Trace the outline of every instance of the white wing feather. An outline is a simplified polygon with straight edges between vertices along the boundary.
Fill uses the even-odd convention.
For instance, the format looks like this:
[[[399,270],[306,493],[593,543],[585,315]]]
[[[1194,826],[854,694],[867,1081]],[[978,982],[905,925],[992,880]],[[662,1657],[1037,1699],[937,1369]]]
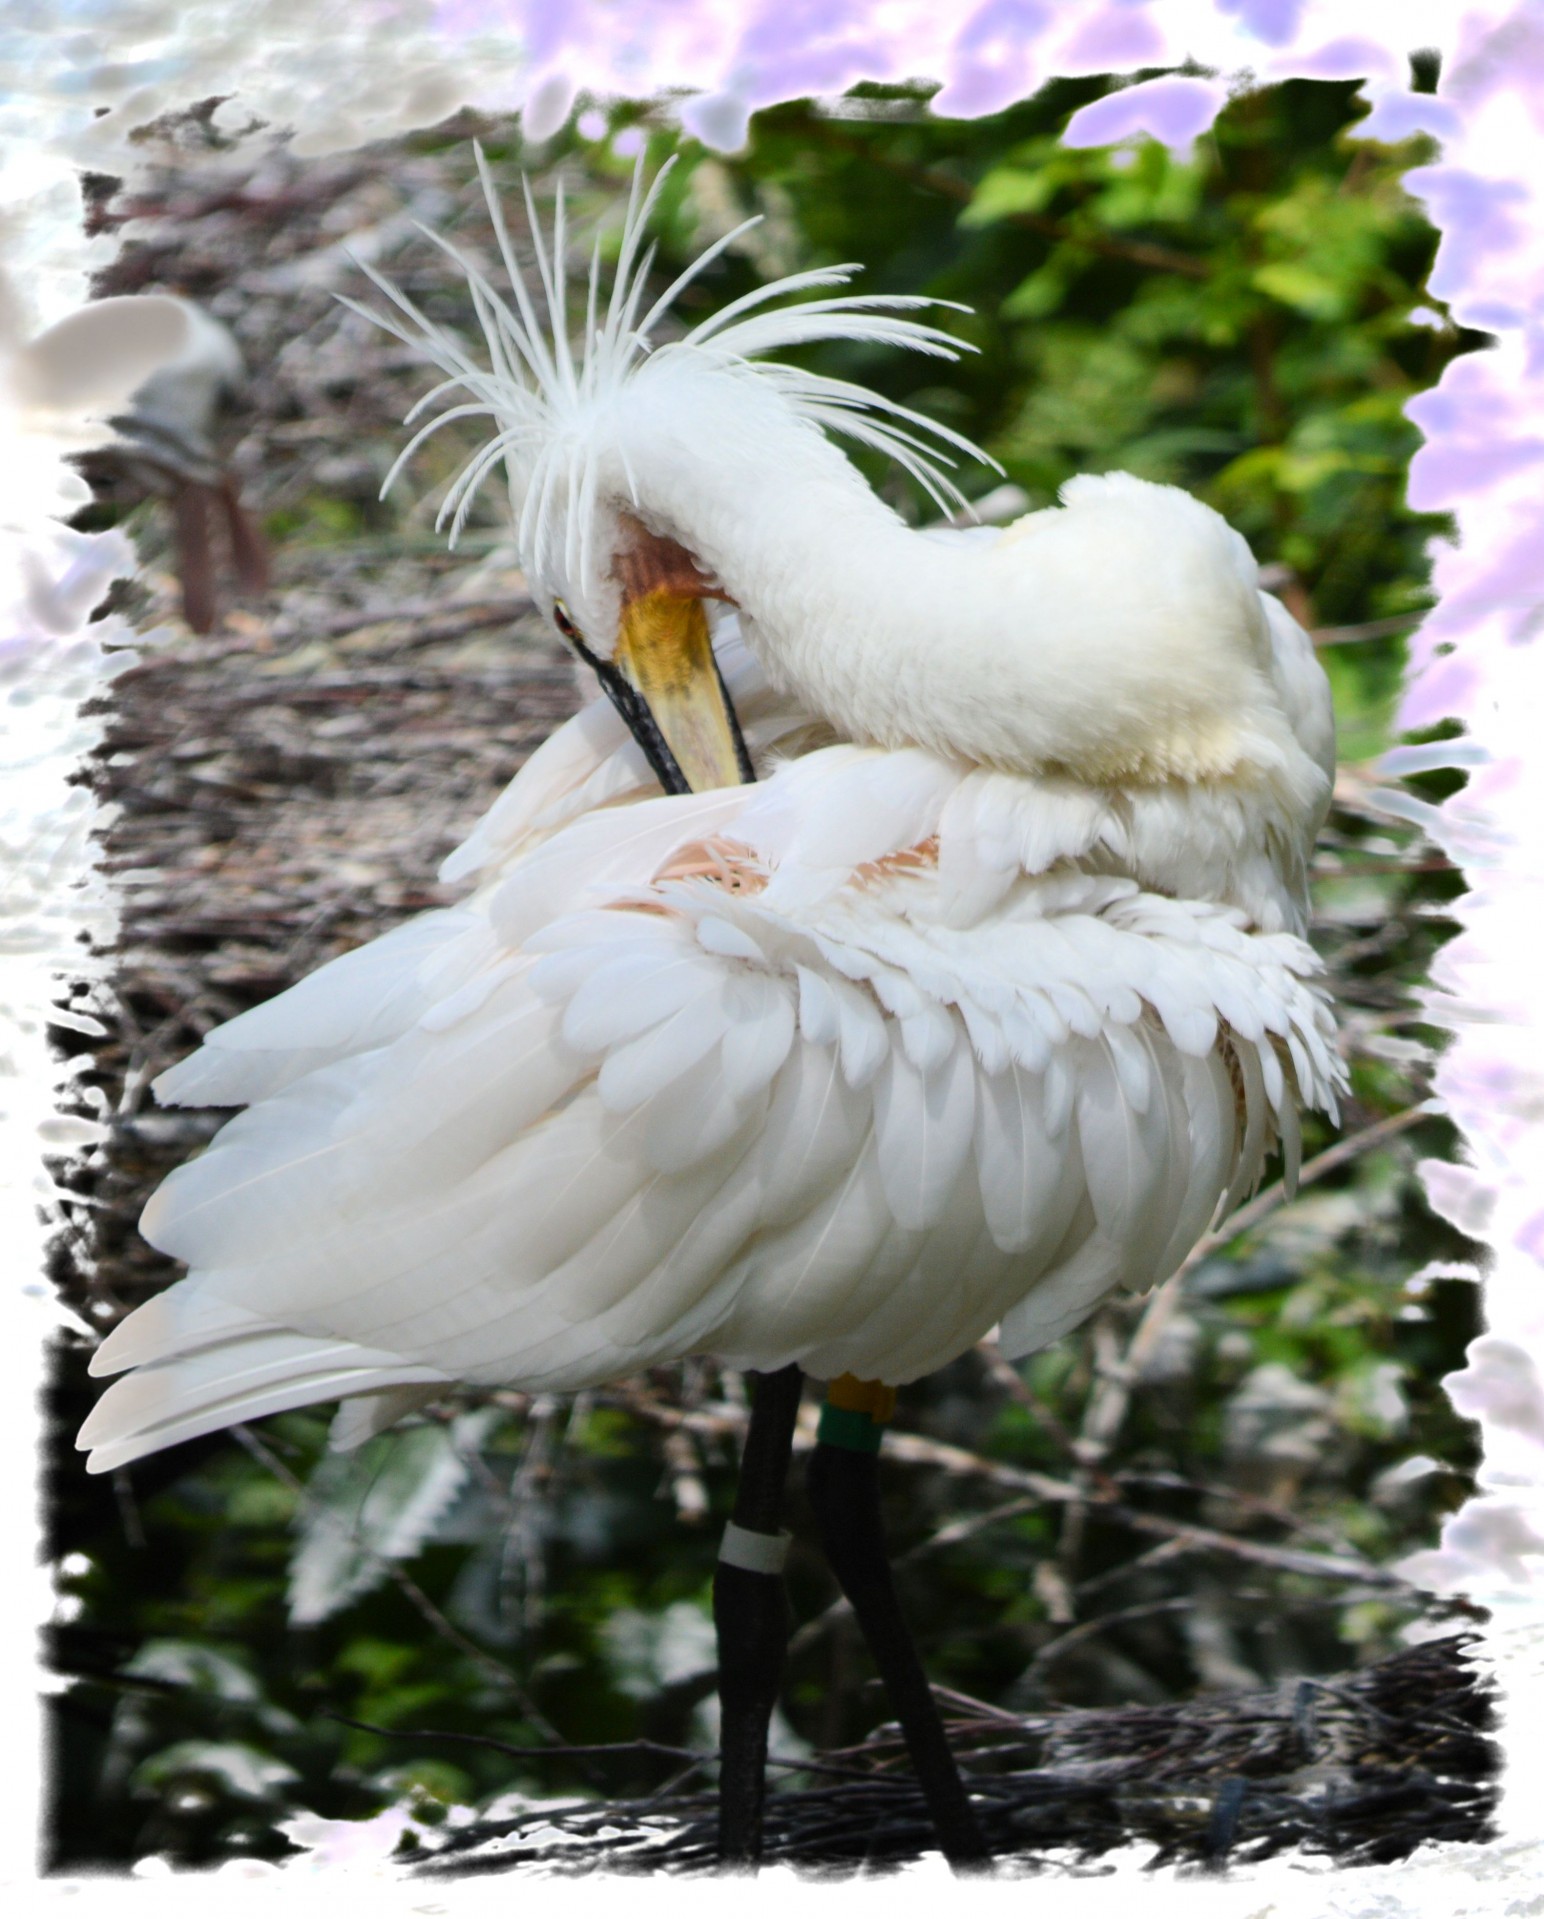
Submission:
[[[546,742],[441,871],[476,883],[462,905],[415,920],[221,1029],[156,1083],[163,1100],[246,1106],[146,1207],[144,1234],[191,1269],[104,1342],[93,1369],[122,1370],[82,1432],[97,1471],[240,1418],[352,1395],[334,1439],[354,1445],[449,1381],[567,1390],[699,1350],[754,1369],[787,1363],[900,1383],[948,1362],[997,1322],[1010,1357],[1059,1337],[1118,1286],[1148,1287],[1176,1268],[1211,1218],[1254,1186],[1277,1139],[1295,1176],[1300,1104],[1332,1113],[1344,1076],[1303,930],[1306,862],[1334,772],[1328,689],[1302,629],[1258,588],[1245,544],[1185,495],[1110,474],[1069,482],[1059,511],[972,536],[989,561],[1087,553],[1088,529],[1175,527],[1201,540],[1270,720],[1231,775],[1090,784],[844,742],[761,675],[730,616],[717,618],[714,643],[761,782],[668,798],[609,704],[593,703]],[[746,296],[671,344],[648,338],[670,300],[734,236],[727,236],[645,313],[643,232],[658,191],[635,181],[611,300],[576,353],[563,338],[563,243],[537,258],[551,341],[489,197],[515,305],[468,267],[491,372],[385,282],[391,331],[441,362],[446,419],[485,412],[497,427],[445,501],[458,528],[480,483],[503,461],[528,569],[596,575],[597,435],[656,406],[671,438],[673,379],[696,365],[714,394],[754,390],[814,442],[822,428],[887,452],[939,497],[953,489],[925,442],[973,453],[959,436],[840,379],[744,357],[813,339],[882,342],[951,355],[956,344],[894,296],[775,302],[845,281],[849,268],[820,269]],[[1205,632],[1172,658],[1177,674],[1202,672]],[[1099,605],[1073,580],[1070,620]]]
[[[1005,1349],[1022,1353],[1073,1325],[1116,1285],[1149,1285],[1177,1265],[1211,1216],[1255,1183],[1276,1133],[1296,1152],[1295,1100],[1327,1105],[1337,1076],[1311,954],[1292,935],[1250,933],[1238,911],[1146,893],[1135,879],[1078,868],[1068,849],[1096,847],[1106,803],[1018,780],[951,767],[924,753],[825,747],[775,765],[759,787],[653,799],[624,734],[594,707],[558,732],[470,839],[460,868],[483,876],[465,905],[412,922],[216,1033],[163,1083],[168,1097],[254,1101],[200,1158],[172,1175],[145,1211],[146,1236],[190,1265],[190,1277],[128,1319],[98,1354],[98,1369],[139,1368],[107,1391],[86,1432],[99,1468],[259,1411],[357,1392],[337,1441],[353,1444],[452,1379],[567,1390],[696,1349],[759,1368],[788,1362],[902,1381],[944,1363],[1000,1319]],[[738,888],[660,875],[709,840],[744,876]],[[960,862],[970,832],[976,869],[996,875],[967,915]],[[765,696],[768,731],[794,739],[802,716]],[[591,807],[632,789],[636,804]]]

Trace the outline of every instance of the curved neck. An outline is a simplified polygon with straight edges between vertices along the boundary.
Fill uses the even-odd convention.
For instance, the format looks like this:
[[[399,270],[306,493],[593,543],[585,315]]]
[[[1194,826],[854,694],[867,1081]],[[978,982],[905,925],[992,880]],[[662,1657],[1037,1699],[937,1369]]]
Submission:
[[[722,586],[740,611],[742,634],[770,681],[851,739],[888,746],[924,744],[957,758],[961,748],[936,721],[940,682],[963,667],[958,641],[940,630],[937,612],[972,591],[970,560],[978,557],[911,530],[874,494],[842,453],[811,428],[769,407],[754,436],[755,463],[748,462],[744,429],[711,443],[694,442],[689,458],[660,458],[657,442],[630,460],[645,506]]]
[[[1027,774],[1061,770],[1096,784],[1229,778],[1249,763],[1264,771],[1294,745],[1265,678],[1270,645],[1246,549],[1215,515],[1175,489],[1097,483],[1068,505],[1029,515],[995,540],[909,530],[814,426],[791,415],[775,393],[735,393],[719,407],[717,435],[664,430],[671,409],[652,406],[630,451],[640,499],[738,604],[745,641],[772,683],[852,740],[892,748],[915,744],[953,760]]]
[[[919,743],[956,756],[968,742],[939,724],[940,676],[965,666],[955,639],[940,630],[937,609],[958,604],[971,587],[963,555],[908,528],[866,489],[807,485],[746,533],[700,548],[740,609],[742,633],[770,680],[853,740],[892,747]]]

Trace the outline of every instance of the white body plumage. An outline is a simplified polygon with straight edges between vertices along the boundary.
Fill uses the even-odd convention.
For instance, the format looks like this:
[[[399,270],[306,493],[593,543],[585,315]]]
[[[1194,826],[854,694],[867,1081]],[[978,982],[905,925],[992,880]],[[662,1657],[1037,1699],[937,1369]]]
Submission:
[[[1304,928],[1306,860],[1327,802],[1334,746],[1327,687],[1303,632],[1263,593],[1243,540],[1189,495],[1117,475],[1084,479],[1004,533],[917,534],[879,503],[819,428],[886,442],[897,412],[864,413],[856,391],[740,356],[825,332],[939,347],[932,331],[837,300],[763,313],[645,356],[635,337],[634,204],[612,360],[579,368],[479,291],[495,374],[430,332],[441,361],[495,416],[532,585],[605,650],[621,590],[607,562],[624,513],[682,547],[739,611],[718,619],[718,657],[761,783],[667,798],[611,708],[591,705],[542,748],[443,870],[477,882],[464,904],[417,919],[223,1028],[157,1084],[165,1100],[248,1107],[146,1209],[144,1232],[191,1272],[112,1333],[93,1370],[137,1369],[107,1392],[82,1434],[97,1471],[240,1418],[342,1396],[339,1443],[353,1443],[452,1381],[570,1390],[689,1353],[903,1383],[954,1358],[995,1325],[1016,1356],[1079,1324],[1112,1290],[1162,1281],[1280,1145],[1294,1168],[1300,1103],[1332,1110],[1342,1073]]]

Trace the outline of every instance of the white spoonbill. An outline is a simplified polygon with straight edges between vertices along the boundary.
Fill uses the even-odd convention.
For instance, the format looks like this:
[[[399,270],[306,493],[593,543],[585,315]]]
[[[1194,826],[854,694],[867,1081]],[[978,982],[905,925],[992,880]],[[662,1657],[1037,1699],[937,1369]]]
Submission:
[[[135,393],[126,411],[114,420],[120,438],[94,456],[98,465],[118,467],[142,493],[166,497],[171,503],[174,546],[184,617],[194,632],[209,633],[219,615],[212,522],[220,527],[238,585],[247,594],[262,594],[268,583],[268,558],[264,535],[241,501],[238,478],[219,449],[217,427],[221,408],[240,397],[247,374],[230,330],[192,301],[170,296],[153,296],[178,310],[184,334],[179,349]]]
[[[164,1101],[247,1108],[151,1199],[142,1230],[190,1274],[124,1320],[97,1351],[93,1372],[120,1372],[80,1434],[99,1472],[190,1436],[307,1402],[343,1398],[334,1440],[354,1445],[453,1383],[570,1391],[695,1353],[765,1376],[716,1588],[725,1712],[721,1850],[732,1861],[757,1855],[765,1732],[784,1643],[778,1516],[801,1370],[834,1382],[811,1479],[827,1548],[885,1674],[950,1858],[983,1857],[979,1834],[892,1600],[878,1527],[874,1453],[893,1389],[952,1360],[993,1328],[1014,1359],[1071,1330],[1113,1292],[1161,1282],[1280,1146],[1292,1177],[1303,1105],[1333,1112],[1342,1070],[1305,925],[1307,860],[1329,798],[1334,740],[1328,688],[1305,633],[1260,586],[1246,542],[1192,496],[1120,474],[1084,477],[1003,532],[918,533],[877,498],[829,436],[883,449],[941,498],[940,447],[967,443],[865,389],[758,356],[816,340],[881,342],[952,357],[949,337],[901,312],[922,300],[821,294],[851,269],[801,273],[735,301],[679,339],[661,338],[672,299],[728,237],[645,311],[647,197],[635,179],[615,281],[602,312],[596,249],[579,347],[568,344],[562,198],[549,251],[533,221],[543,317],[523,281],[482,165],[514,305],[464,261],[491,367],[392,290],[391,328],[442,366],[443,420],[485,415],[494,431],[446,499],[457,529],[480,482],[502,462],[531,591],[607,688],[534,756],[442,871],[476,883],[462,904],[417,918],[223,1027],[156,1083]]]

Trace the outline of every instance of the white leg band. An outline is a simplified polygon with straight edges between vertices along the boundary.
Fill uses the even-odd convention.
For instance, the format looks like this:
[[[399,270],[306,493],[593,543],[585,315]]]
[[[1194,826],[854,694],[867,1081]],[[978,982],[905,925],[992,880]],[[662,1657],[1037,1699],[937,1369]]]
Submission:
[[[718,1556],[721,1562],[752,1572],[776,1576],[782,1574],[791,1541],[790,1533],[767,1534],[744,1529],[731,1521],[726,1524]]]

